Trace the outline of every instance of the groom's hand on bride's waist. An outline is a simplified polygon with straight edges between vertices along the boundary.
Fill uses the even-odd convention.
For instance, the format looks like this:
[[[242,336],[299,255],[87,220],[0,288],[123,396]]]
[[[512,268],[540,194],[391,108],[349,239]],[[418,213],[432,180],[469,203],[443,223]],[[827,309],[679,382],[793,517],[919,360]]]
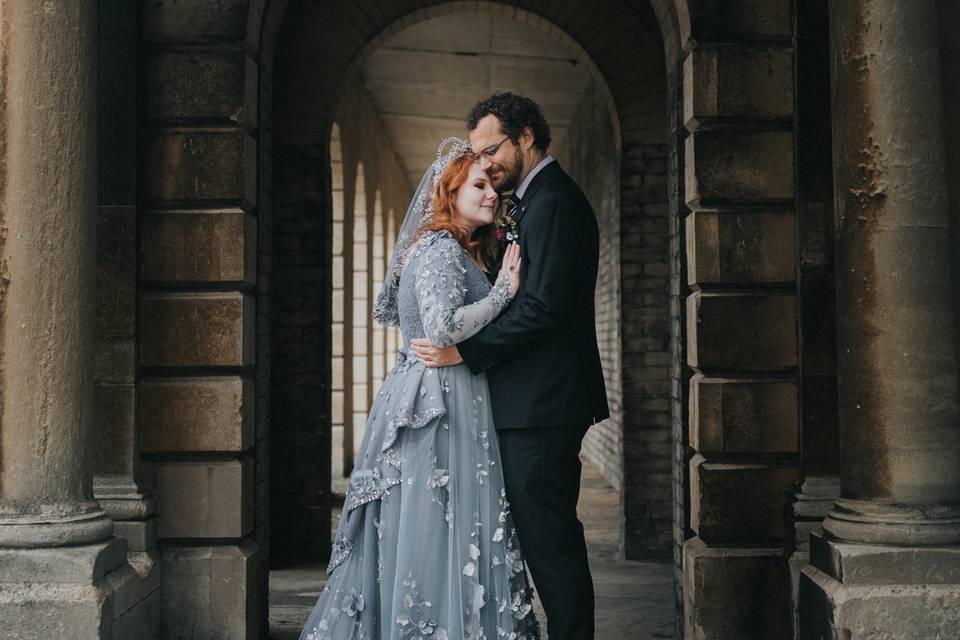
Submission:
[[[411,339],[410,348],[411,352],[428,367],[441,367],[457,365],[463,362],[463,360],[456,345],[445,347],[439,347],[426,338]]]

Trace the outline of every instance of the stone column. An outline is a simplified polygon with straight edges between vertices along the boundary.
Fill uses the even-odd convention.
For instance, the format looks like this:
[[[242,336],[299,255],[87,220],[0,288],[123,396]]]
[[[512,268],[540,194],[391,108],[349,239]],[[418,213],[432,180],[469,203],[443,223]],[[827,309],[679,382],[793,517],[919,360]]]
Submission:
[[[92,432],[94,413],[94,334],[96,153],[96,1],[49,4],[4,0],[0,5],[4,27],[0,39],[2,61],[2,225],[3,229],[0,348],[2,363],[2,417],[0,421],[0,547],[48,547],[87,544],[111,537],[112,524],[92,496]]]
[[[946,612],[960,606],[960,432],[944,141],[937,1],[921,0],[907,4],[892,0],[847,0],[831,2],[837,239],[838,371],[842,493],[824,523],[825,536],[815,536],[801,587],[801,638],[907,638],[960,636],[960,621]]]
[[[126,544],[112,535],[114,525],[93,497],[94,340],[96,217],[96,31],[96,0],[49,3],[0,0],[0,108],[3,114],[0,129],[0,237],[0,560],[0,637],[35,640],[68,636],[80,640],[102,640],[121,627],[132,637],[145,637],[134,618],[121,619],[138,597],[136,574],[126,562]]]
[[[834,34],[835,172],[838,217],[837,260],[838,341],[842,470],[842,493],[824,526],[834,538],[858,542],[909,545],[960,544],[960,432],[951,270],[937,9],[935,0],[922,0],[907,6],[892,0],[833,3],[831,20]]]

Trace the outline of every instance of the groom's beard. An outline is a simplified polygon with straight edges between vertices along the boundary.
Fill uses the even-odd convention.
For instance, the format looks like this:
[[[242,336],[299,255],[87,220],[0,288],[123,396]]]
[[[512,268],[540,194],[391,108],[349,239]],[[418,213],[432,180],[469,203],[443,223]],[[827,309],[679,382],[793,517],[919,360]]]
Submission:
[[[495,187],[498,193],[503,193],[513,191],[519,186],[523,165],[523,157],[521,151],[517,148],[514,156],[512,165],[508,167],[504,165],[503,170],[505,176],[503,181]]]

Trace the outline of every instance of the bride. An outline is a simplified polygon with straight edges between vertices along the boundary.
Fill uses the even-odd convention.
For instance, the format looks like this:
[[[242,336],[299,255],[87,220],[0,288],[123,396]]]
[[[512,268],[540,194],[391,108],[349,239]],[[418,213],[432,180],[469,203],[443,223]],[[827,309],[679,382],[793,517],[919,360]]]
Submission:
[[[484,272],[494,263],[496,240],[493,223],[498,197],[467,142],[450,138],[441,143],[436,160],[427,171],[408,210],[374,315],[381,324],[399,325],[405,346],[372,405],[345,501],[328,568],[329,579],[300,636],[301,640],[397,640],[413,638],[439,640],[533,640],[540,637],[524,566],[505,493],[485,373],[474,376],[464,364],[431,370],[407,351],[411,339],[425,337],[440,345],[452,345],[473,335],[502,312],[518,291],[520,256],[515,242],[506,249],[501,270],[492,288]]]

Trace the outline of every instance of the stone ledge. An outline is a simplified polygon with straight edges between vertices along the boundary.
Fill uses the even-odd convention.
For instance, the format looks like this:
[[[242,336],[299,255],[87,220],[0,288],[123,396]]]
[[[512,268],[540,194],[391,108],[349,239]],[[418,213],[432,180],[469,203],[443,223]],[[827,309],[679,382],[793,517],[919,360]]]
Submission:
[[[826,638],[842,638],[846,640],[909,640],[960,637],[960,584],[926,584],[908,585],[893,583],[876,585],[844,584],[815,567],[807,565],[800,575],[799,593],[800,609],[803,613],[799,622],[801,640],[820,640]]]
[[[811,550],[811,565],[846,585],[921,585],[928,584],[953,585],[960,589],[960,547],[900,547],[846,543],[828,539],[823,533],[812,533],[810,538]]]
[[[124,563],[127,555],[127,543],[117,537],[103,543],[72,547],[58,547],[38,549],[20,549],[0,548],[0,585],[7,583],[58,583],[93,584]]]

